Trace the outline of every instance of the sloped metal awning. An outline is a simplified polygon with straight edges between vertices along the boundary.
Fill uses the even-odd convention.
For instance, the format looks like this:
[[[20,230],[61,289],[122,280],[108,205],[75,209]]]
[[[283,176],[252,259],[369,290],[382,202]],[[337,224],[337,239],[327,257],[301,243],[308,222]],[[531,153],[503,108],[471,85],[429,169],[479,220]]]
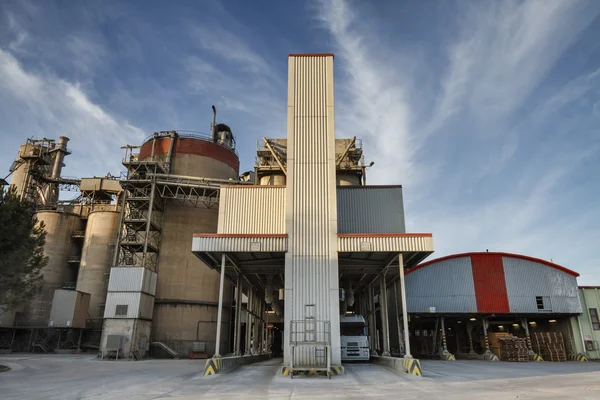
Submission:
[[[434,252],[432,233],[398,233],[396,234],[338,234],[338,260],[340,279],[354,275],[355,290],[360,291],[379,278],[383,272],[386,276],[386,282],[391,282],[399,277],[399,255],[402,254],[405,270],[413,268]]]
[[[285,268],[285,254],[287,250],[288,238],[286,234],[194,234],[192,244],[192,253],[201,260],[210,268],[220,272],[222,258],[225,254],[226,262],[226,278],[232,282],[235,282],[239,274],[243,274],[252,285],[258,288],[264,288],[266,276],[279,276],[282,282]]]

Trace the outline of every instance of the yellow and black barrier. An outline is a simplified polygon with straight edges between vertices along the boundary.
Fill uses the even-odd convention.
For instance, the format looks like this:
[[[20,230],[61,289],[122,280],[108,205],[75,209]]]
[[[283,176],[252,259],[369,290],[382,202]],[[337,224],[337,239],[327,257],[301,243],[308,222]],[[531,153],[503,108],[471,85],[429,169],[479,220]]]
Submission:
[[[223,366],[223,360],[221,359],[207,359],[205,363],[204,370],[203,376],[215,375],[221,371]]]
[[[488,352],[483,355],[484,356],[484,360],[491,361],[500,361],[497,355],[493,353],[489,352]]]
[[[585,355],[580,353],[578,354],[573,354],[569,355],[569,360],[572,361],[586,362],[589,361],[588,357]]]
[[[403,359],[403,365],[404,369],[407,374],[422,377],[422,370],[420,362],[418,359],[405,359],[407,358]]]
[[[529,359],[531,361],[544,361],[540,354],[533,353],[535,354],[530,354]]]
[[[326,371],[311,369],[301,370],[294,371],[294,376],[298,376],[301,375],[305,376],[316,375],[327,375]],[[343,375],[345,372],[345,368],[342,366],[332,366],[330,369],[330,375]],[[291,371],[290,367],[281,367],[281,374],[284,376],[289,376]]]
[[[456,361],[456,359],[454,355],[450,353],[446,353],[448,354],[442,354],[440,358],[445,361]]]

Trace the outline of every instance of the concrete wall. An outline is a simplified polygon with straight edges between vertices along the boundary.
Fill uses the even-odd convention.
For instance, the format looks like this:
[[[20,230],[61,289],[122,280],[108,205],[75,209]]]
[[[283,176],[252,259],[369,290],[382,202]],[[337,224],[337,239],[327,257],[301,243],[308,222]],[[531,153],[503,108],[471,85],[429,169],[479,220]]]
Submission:
[[[187,341],[196,339],[196,323],[200,320],[209,320],[214,317],[216,322],[216,306],[219,294],[219,273],[209,268],[191,253],[192,238],[194,233],[217,233],[218,210],[180,206],[170,201],[164,211],[161,242],[158,264],[158,274],[152,330],[153,340],[177,340],[184,355],[191,344]],[[224,179],[237,179],[238,172],[225,162],[194,154],[178,153],[176,149],[171,172],[178,175],[197,176]],[[216,334],[216,324],[200,324],[200,335],[213,343],[213,351]],[[232,285],[226,281],[224,288],[224,300],[231,299]],[[224,340],[228,340],[230,335],[223,335]],[[228,348],[228,342],[224,342],[223,348]]]
[[[151,322],[138,319],[105,319],[103,325],[103,329],[101,341],[101,349],[106,349],[106,344],[107,336],[113,334],[124,336],[123,351],[119,353],[119,357],[128,357],[132,351],[137,351],[140,357],[145,357],[150,345],[150,336]]]

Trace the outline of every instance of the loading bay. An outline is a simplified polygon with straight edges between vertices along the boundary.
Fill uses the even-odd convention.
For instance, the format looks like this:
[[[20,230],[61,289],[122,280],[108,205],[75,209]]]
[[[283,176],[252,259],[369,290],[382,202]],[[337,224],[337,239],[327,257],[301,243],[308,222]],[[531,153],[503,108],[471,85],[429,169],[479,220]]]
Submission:
[[[422,360],[424,376],[420,378],[407,375],[398,375],[382,366],[366,363],[346,364],[346,374],[330,379],[318,376],[300,376],[292,380],[277,373],[282,360],[276,359],[241,367],[234,371],[203,378],[200,363],[192,360],[150,360],[135,362],[98,361],[88,355],[20,355],[0,357],[0,364],[8,366],[12,370],[0,374],[0,396],[3,400],[16,399],[128,399],[196,399],[201,398],[226,399],[355,398],[448,399],[545,399],[551,397],[555,399],[600,399],[600,362],[522,363],[471,361],[448,362],[435,360]]]

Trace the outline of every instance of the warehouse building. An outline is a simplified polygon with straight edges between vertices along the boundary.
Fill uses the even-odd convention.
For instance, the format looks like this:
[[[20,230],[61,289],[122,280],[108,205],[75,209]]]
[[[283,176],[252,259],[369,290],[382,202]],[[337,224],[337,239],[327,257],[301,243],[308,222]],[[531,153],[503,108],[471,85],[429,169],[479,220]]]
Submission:
[[[413,346],[413,353],[423,358],[480,358],[485,354],[498,354],[499,341],[494,339],[507,334],[526,338],[529,353],[536,353],[536,333],[561,333],[567,355],[578,353],[572,323],[582,311],[576,279],[577,273],[554,263],[517,254],[485,252],[457,254],[423,263],[408,271],[406,276],[407,306],[410,317],[410,333]],[[396,332],[392,331],[393,341],[398,342]],[[397,314],[392,314],[392,326]]]

